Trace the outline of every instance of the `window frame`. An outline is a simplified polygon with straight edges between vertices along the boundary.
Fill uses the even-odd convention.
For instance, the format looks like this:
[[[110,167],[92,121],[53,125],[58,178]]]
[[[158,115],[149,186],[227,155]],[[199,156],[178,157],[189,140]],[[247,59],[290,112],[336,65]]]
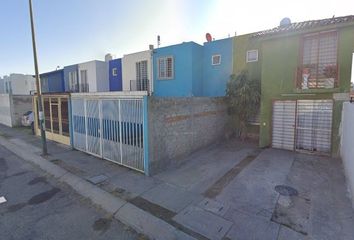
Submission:
[[[89,88],[88,75],[88,70],[86,69],[81,69],[80,72],[80,77],[79,92],[89,92]]]
[[[259,57],[259,53],[258,49],[254,49],[250,50],[247,50],[246,53],[246,62],[249,63],[254,62],[258,62]],[[256,59],[254,60],[249,60],[249,53],[250,53],[252,52],[256,52]]]
[[[112,76],[118,76],[118,68],[114,67],[116,68],[112,68]]]
[[[320,50],[320,46],[318,45],[317,50],[317,59],[315,65],[317,65],[316,68],[316,87],[307,88],[312,90],[317,89],[334,89],[339,87],[340,83],[339,62],[339,45],[340,37],[339,33],[337,29],[333,29],[331,30],[314,32],[312,33],[303,34],[300,38],[300,44],[299,53],[298,66],[295,87],[299,89],[303,89],[299,84],[299,78],[300,76],[299,69],[302,70],[306,64],[305,65],[304,60],[305,40],[310,39],[317,39],[318,43],[319,44],[321,37],[330,34],[335,34],[336,38],[336,65],[335,63],[336,69],[336,74],[335,81],[333,87],[334,88],[322,88],[317,86],[318,82],[323,78],[319,78],[318,73],[320,61],[319,60]]]
[[[69,91],[72,92],[78,92],[79,89],[77,88],[79,87],[78,84],[79,84],[78,81],[78,71],[76,70],[74,71],[70,71],[69,74]]]
[[[215,54],[214,55],[213,54],[211,58],[211,62],[212,64],[210,65],[214,66],[221,65],[221,54]],[[219,62],[218,63],[214,63],[214,59],[215,57],[219,57]]]
[[[170,56],[164,56],[157,58],[157,65],[158,69],[157,70],[157,74],[158,80],[170,80],[174,79],[175,74],[174,71],[174,58],[171,54]],[[160,62],[161,60],[165,62],[166,66],[166,69],[165,76],[161,76]],[[168,70],[167,61],[170,57],[171,61],[171,76],[167,76]]]

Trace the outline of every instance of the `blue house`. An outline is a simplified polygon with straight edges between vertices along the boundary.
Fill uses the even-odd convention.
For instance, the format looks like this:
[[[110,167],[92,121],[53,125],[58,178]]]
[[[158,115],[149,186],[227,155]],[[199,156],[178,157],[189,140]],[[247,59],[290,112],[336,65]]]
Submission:
[[[109,61],[109,91],[122,91],[122,59],[120,58],[118,59],[116,59]]]
[[[228,38],[204,43],[203,50],[203,96],[213,97],[218,96],[225,96],[226,89],[226,85],[232,73],[233,63],[233,38]]]
[[[232,52],[233,46],[233,38],[219,40],[205,43],[203,46],[193,42],[183,42],[185,43],[155,49],[153,54],[154,74],[153,94],[157,96],[168,96],[175,97],[182,96],[203,96],[210,97],[225,96],[226,86],[232,72],[233,56]]]
[[[57,70],[50,72],[40,74],[41,87],[42,93],[49,93],[60,92],[64,92],[64,71],[62,68],[61,70]]]
[[[65,66],[64,69],[64,86],[65,92],[78,92],[79,90],[79,85],[78,68],[78,64],[73,64],[75,65]]]
[[[159,48],[154,50],[153,57],[154,74],[153,93],[156,96],[173,96],[177,97],[196,96],[202,96],[202,84],[203,46],[193,42],[183,42],[185,43]]]

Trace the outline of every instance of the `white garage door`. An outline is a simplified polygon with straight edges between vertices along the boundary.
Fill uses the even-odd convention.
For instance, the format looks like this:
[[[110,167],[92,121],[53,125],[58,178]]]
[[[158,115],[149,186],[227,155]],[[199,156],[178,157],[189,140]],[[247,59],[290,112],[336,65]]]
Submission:
[[[307,150],[315,152],[320,152],[329,153],[331,150],[332,123],[333,101],[331,100],[299,100],[297,103],[297,113],[296,136],[296,149],[301,150]]]
[[[331,147],[332,125],[333,101],[332,100],[299,100],[295,101],[275,101],[273,104],[273,117],[272,140],[272,144],[273,148],[277,148],[289,150],[303,150],[315,152],[331,153]]]
[[[273,104],[273,117],[272,140],[272,147],[277,148],[290,150],[294,150],[295,133],[296,101],[275,101]]]

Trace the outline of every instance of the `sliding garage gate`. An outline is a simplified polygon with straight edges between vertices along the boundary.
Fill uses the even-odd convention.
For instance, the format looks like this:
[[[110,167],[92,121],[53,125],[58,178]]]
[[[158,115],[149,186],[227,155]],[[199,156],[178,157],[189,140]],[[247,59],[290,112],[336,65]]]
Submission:
[[[313,152],[330,153],[331,151],[332,124],[333,102],[332,100],[296,100],[290,101],[274,101],[273,106],[273,117],[272,140],[272,147],[277,148],[291,150],[304,150]]]
[[[144,172],[145,168],[144,157],[144,143],[143,139],[144,135],[143,131],[144,127],[144,114],[143,97],[138,97],[120,98],[94,97],[86,95],[72,95],[72,112],[73,134],[73,146],[77,149],[88,153],[114,162],[139,171]]]

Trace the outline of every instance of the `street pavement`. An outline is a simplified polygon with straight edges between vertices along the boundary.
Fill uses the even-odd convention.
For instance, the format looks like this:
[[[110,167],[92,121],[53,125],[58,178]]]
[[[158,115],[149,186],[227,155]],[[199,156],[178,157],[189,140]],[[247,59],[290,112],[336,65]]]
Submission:
[[[138,239],[142,240],[147,238],[137,233],[130,228],[119,222],[103,211],[95,207],[87,201],[75,193],[68,187],[58,183],[45,176],[43,172],[32,165],[24,161],[0,145],[0,197],[5,197],[7,201],[0,204],[0,240],[35,240],[46,239],[50,240],[89,239],[114,239],[123,240]]]

